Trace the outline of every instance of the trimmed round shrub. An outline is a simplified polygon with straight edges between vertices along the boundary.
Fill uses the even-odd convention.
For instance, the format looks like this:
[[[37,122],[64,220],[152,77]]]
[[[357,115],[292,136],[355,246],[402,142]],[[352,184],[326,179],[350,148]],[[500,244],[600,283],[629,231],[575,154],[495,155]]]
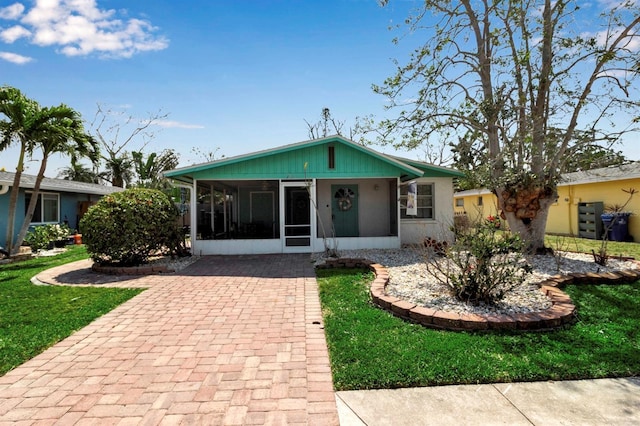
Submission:
[[[152,254],[171,252],[176,247],[176,239],[179,234],[177,223],[178,211],[175,205],[166,194],[158,190],[139,188],[135,188],[104,196],[98,203],[90,208],[81,220],[80,225],[83,240],[92,259],[99,264],[116,264],[124,266],[139,265],[146,262]]]

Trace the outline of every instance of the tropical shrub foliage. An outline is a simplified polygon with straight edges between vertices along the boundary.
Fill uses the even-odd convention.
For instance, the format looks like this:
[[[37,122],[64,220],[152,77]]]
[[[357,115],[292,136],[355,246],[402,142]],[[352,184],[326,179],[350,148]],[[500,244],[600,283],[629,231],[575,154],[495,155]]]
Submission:
[[[31,247],[32,251],[35,251],[47,248],[51,242],[66,238],[70,234],[70,230],[67,225],[53,224],[47,224],[34,227],[25,237],[25,242]]]
[[[454,295],[462,301],[474,304],[484,303],[491,304],[500,300],[510,291],[523,282],[525,277],[531,270],[522,255],[524,245],[518,235],[499,231],[499,219],[489,218],[463,232],[457,234],[455,243],[446,252],[446,259],[434,262],[428,261],[427,265],[432,275],[451,288]]]
[[[106,264],[118,264],[126,266],[138,265],[146,262],[151,255],[160,252],[176,252],[181,245],[182,237],[177,225],[178,210],[166,194],[158,190],[139,188],[135,188],[105,196],[85,214],[79,225],[90,257],[96,262]]]

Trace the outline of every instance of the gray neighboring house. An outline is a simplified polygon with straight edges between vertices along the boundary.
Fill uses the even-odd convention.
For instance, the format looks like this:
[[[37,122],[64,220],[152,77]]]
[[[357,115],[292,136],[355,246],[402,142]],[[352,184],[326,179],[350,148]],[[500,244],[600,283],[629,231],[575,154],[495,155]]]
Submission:
[[[61,179],[44,178],[41,183],[38,202],[32,221],[31,226],[47,224],[60,224],[67,223],[71,229],[77,229],[80,219],[90,206],[96,203],[102,196],[124,190],[121,188]],[[10,195],[15,173],[11,172],[0,171],[0,246],[5,246],[8,212]],[[14,239],[17,235],[22,225],[26,211],[36,180],[35,175],[22,174],[17,209]]]

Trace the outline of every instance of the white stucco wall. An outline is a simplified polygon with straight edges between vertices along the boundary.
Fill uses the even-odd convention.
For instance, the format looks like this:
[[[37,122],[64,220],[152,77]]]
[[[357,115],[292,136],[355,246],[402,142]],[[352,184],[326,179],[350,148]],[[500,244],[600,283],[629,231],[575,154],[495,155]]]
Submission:
[[[446,240],[453,241],[453,234],[450,229],[453,225],[454,208],[453,207],[453,182],[452,178],[421,178],[416,181],[419,185],[424,184],[434,184],[434,203],[435,219],[401,219],[400,224],[401,240],[402,244],[412,244],[421,243],[427,236],[440,241]]]

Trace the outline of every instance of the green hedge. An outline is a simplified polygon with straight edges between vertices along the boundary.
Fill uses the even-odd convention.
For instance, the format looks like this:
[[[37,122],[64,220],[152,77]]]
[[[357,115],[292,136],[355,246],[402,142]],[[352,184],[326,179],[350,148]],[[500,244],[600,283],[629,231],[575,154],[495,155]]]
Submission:
[[[151,255],[160,251],[164,252],[171,251],[179,245],[180,235],[177,224],[178,211],[174,203],[162,191],[142,188],[135,188],[105,196],[85,214],[80,223],[80,227],[87,250],[93,260],[98,263],[131,266],[145,263]]]

